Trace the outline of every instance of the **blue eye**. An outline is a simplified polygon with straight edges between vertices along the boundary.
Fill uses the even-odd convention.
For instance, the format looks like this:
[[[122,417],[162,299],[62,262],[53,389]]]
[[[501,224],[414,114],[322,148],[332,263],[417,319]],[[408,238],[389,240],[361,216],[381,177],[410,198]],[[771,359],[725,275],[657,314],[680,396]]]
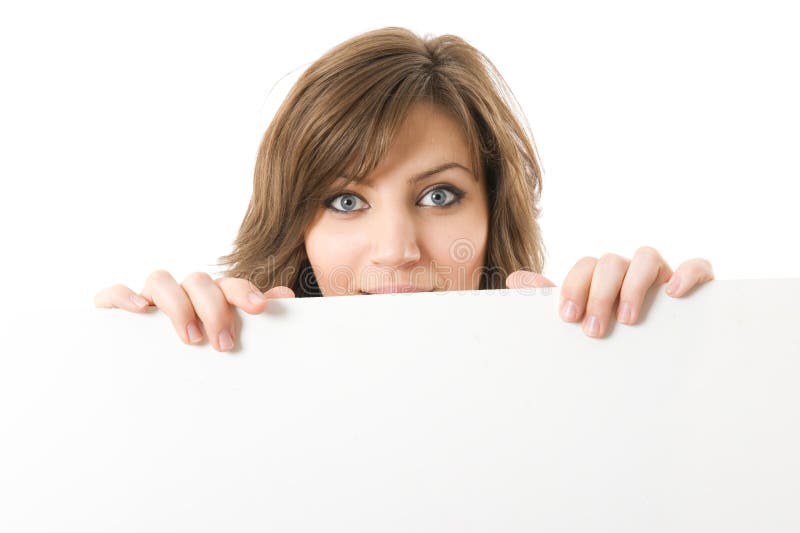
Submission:
[[[326,201],[325,206],[336,212],[348,213],[349,212],[358,211],[354,207],[357,201],[362,201],[358,197],[351,193],[344,193],[333,197]],[[343,207],[335,207],[336,202],[341,199],[345,199],[339,204]]]
[[[424,195],[423,198],[429,196],[433,202],[433,207],[449,207],[456,204],[461,200],[463,193],[455,188],[447,186],[437,186]],[[447,203],[447,194],[444,193],[448,193],[452,196],[453,200]]]

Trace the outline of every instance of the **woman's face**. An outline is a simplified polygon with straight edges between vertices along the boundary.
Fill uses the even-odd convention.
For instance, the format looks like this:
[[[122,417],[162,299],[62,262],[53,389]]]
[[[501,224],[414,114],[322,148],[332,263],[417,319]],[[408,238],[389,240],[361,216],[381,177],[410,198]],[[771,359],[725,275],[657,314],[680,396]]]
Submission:
[[[420,103],[411,109],[385,159],[362,183],[353,183],[343,190],[332,189],[328,206],[323,206],[305,233],[306,252],[323,296],[419,291],[476,290],[479,286],[488,232],[488,197],[481,169],[472,169],[468,144],[457,123],[446,113],[429,103]],[[435,173],[427,172],[449,164],[454,166]],[[345,180],[341,177],[333,187],[341,187]]]

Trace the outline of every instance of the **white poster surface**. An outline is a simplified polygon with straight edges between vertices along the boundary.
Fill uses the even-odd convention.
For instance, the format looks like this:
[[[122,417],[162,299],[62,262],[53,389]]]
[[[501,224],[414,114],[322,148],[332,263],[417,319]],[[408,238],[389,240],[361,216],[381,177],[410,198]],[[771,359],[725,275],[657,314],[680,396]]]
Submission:
[[[558,288],[271,300],[265,313],[254,317],[240,311],[241,331],[233,354],[181,343],[162,311],[138,315],[119,310],[81,309],[70,313],[5,311],[0,333],[0,531],[34,531],[439,532],[536,531],[615,532],[800,531],[800,279],[711,281],[679,300],[652,288],[638,325],[614,324],[605,339],[593,339],[557,316]]]

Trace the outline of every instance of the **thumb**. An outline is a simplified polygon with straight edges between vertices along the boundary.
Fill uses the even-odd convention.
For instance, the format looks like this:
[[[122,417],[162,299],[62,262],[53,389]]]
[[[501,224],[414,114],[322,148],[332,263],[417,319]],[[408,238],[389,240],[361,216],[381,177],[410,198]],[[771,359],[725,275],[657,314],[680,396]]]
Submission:
[[[529,271],[522,270],[518,270],[509,274],[506,280],[506,288],[533,288],[556,287],[554,283],[541,274]]]
[[[291,288],[284,286],[275,286],[264,293],[265,298],[295,298],[295,293]]]

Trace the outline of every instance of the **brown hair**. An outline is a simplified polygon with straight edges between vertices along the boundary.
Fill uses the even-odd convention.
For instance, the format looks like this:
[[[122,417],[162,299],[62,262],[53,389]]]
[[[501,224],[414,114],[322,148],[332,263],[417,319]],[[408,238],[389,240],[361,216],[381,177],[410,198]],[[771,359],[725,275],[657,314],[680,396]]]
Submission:
[[[545,252],[538,223],[542,170],[528,122],[521,123],[511,108],[519,109],[512,93],[490,59],[455,34],[422,38],[406,28],[388,27],[360,34],[331,49],[305,70],[280,106],[261,140],[254,172],[253,193],[231,254],[221,257],[219,264],[232,265],[224,276],[246,278],[263,291],[279,285],[291,287],[297,297],[321,295],[305,251],[304,234],[324,200],[325,192],[339,176],[350,176],[347,183],[365,178],[381,162],[410,107],[423,100],[442,106],[461,124],[472,154],[473,169],[483,169],[489,196],[489,230],[480,289],[504,288],[506,275],[521,269],[542,273]]]

